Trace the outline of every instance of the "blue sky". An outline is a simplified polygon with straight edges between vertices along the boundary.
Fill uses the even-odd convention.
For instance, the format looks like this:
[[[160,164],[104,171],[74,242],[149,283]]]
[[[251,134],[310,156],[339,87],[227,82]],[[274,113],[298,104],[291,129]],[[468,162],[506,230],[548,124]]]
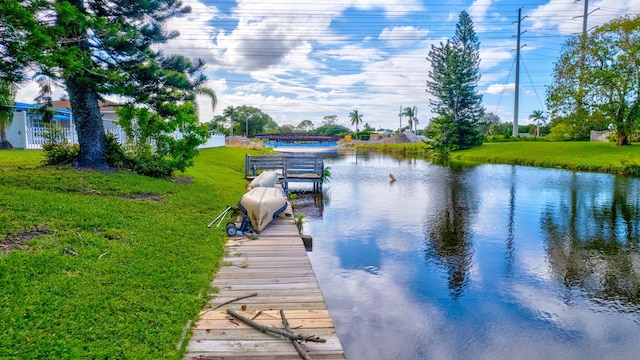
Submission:
[[[497,114],[503,122],[513,122],[515,69],[516,27],[518,8],[522,9],[521,38],[519,124],[526,124],[533,110],[545,110],[545,87],[551,83],[553,66],[566,39],[583,29],[584,0],[472,1],[392,0],[236,0],[182,0],[194,10],[186,17],[171,20],[167,27],[181,31],[181,37],[161,46],[164,51],[206,60],[210,87],[217,92],[219,102],[215,112],[203,109],[200,119],[205,122],[228,106],[251,105],[267,113],[280,125],[289,124],[296,125],[307,119],[320,126],[325,115],[337,115],[338,123],[350,127],[348,113],[357,108],[363,115],[363,121],[376,128],[398,129],[400,106],[417,106],[420,129],[432,119],[425,85],[430,67],[426,57],[431,47],[453,36],[460,11],[470,13],[480,44],[481,80],[477,88],[483,95],[483,103],[487,111]],[[588,29],[619,16],[640,14],[640,0],[590,0],[589,4]],[[19,101],[33,101],[34,85],[23,87]],[[210,108],[203,102],[201,109]]]

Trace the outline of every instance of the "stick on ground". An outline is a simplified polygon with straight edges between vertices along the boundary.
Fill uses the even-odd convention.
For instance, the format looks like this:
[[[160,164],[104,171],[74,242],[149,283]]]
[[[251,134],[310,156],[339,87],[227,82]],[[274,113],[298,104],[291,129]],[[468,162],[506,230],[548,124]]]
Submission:
[[[302,359],[307,360],[312,360],[298,342],[294,340],[291,340],[292,343],[294,347],[301,357]],[[284,313],[284,310],[280,310],[280,315],[284,326],[286,331],[291,331],[287,320]]]
[[[268,332],[283,336],[291,340],[307,341],[325,343],[327,339],[323,339],[315,336],[307,336],[299,334],[295,334],[278,328],[269,327],[258,323],[248,318],[238,314],[238,313],[231,309],[227,309],[227,313],[248,325],[262,332],[266,333]]]
[[[237,301],[248,298],[257,296],[258,294],[259,293],[254,293],[252,294],[251,294],[233,299],[223,303],[219,304],[214,307],[203,312],[201,315],[208,312],[219,308],[223,306],[231,303]]]

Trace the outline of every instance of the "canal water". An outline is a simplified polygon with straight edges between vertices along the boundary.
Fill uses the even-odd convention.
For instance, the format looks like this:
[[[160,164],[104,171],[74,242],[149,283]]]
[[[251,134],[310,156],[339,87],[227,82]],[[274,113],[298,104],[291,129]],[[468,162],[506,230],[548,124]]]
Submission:
[[[348,359],[637,359],[640,353],[640,197],[640,179],[603,174],[503,165],[437,165],[421,159],[397,159],[374,153],[348,152],[325,158],[325,166],[330,167],[331,181],[325,185],[322,199],[302,194],[294,202],[296,212],[305,215],[303,233],[313,235],[313,249],[308,253]],[[392,183],[390,173],[398,180]]]

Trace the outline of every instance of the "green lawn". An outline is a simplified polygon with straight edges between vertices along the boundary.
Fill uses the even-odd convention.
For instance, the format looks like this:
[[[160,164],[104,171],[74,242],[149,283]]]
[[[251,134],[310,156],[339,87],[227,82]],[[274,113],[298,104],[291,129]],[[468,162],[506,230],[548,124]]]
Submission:
[[[523,142],[486,143],[479,147],[472,149],[451,153],[451,159],[457,160],[490,163],[516,164],[543,167],[561,168],[573,170],[606,172],[636,175],[640,175],[640,144],[622,147],[618,147],[613,143],[589,142]]]
[[[171,180],[155,179],[121,172],[105,173],[39,166],[44,156],[40,151],[0,151],[0,302],[0,358],[18,359],[115,358],[179,359],[185,350],[176,348],[187,321],[194,320],[210,294],[209,284],[223,254],[225,229],[206,226],[229,205],[235,205],[245,191],[244,154],[258,152],[241,148],[216,148],[202,151],[193,168]]]

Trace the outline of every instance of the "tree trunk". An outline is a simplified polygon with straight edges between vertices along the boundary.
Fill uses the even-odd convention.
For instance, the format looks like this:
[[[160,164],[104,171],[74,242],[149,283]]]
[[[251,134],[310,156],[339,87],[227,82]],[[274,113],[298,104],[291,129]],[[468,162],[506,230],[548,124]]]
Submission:
[[[99,107],[98,101],[99,97],[95,89],[88,87],[81,82],[74,79],[67,79],[65,83],[68,91],[80,149],[78,157],[74,166],[80,168],[104,169],[109,167],[105,159],[106,147],[106,140],[103,122]]]
[[[617,141],[617,146],[623,146],[630,145],[629,139],[627,135],[621,132],[618,132]]]
[[[5,128],[1,128],[3,129],[0,129],[0,149],[11,149],[13,148],[10,142],[8,141]]]
[[[0,141],[0,150],[13,149],[13,147],[10,142],[5,140],[6,141]]]

